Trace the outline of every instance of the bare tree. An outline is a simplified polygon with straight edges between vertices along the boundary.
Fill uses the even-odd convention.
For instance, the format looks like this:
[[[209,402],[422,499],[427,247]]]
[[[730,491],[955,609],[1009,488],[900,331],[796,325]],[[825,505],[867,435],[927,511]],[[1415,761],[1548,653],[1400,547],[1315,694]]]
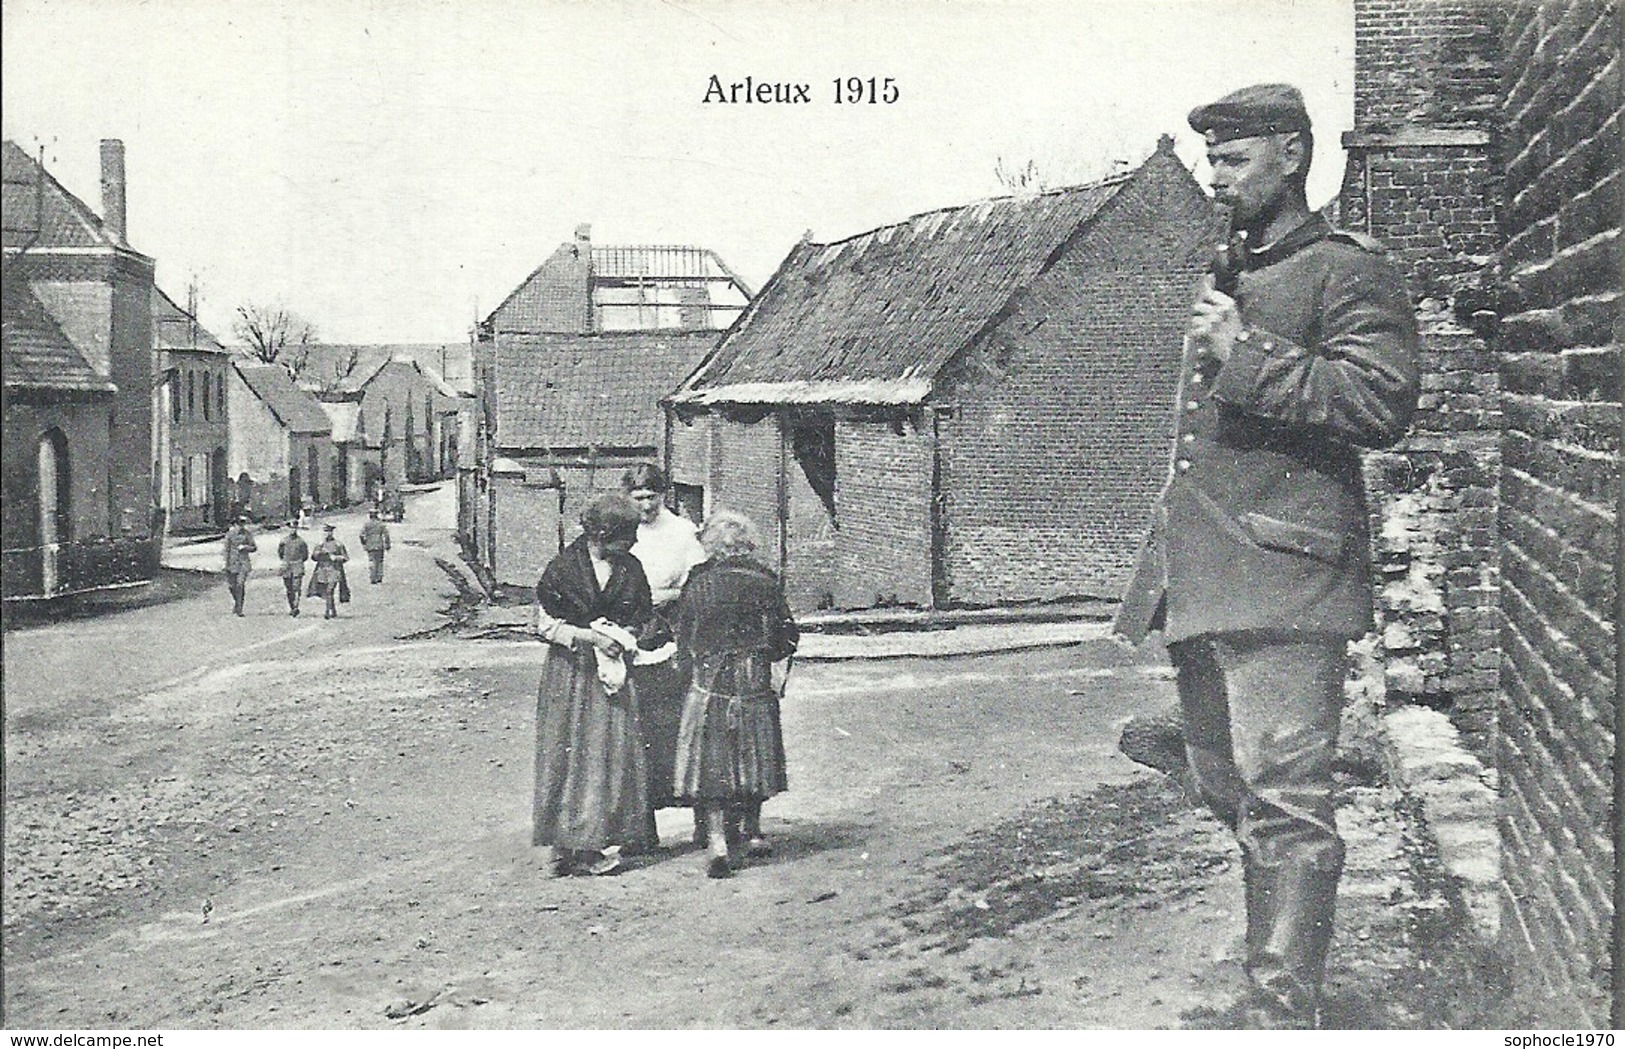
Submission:
[[[262,362],[280,364],[297,378],[307,362],[311,346],[317,339],[316,327],[282,305],[250,303],[237,307],[233,330],[236,337],[247,345],[250,354]]]
[[[359,364],[360,356],[359,348],[352,345],[338,348],[332,362],[332,377],[328,388],[336,388],[348,377],[354,373]]]

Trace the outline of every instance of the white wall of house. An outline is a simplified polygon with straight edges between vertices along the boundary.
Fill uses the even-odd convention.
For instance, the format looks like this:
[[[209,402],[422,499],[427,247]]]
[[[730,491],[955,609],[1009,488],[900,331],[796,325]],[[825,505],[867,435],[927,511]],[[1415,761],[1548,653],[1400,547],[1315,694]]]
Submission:
[[[246,471],[258,484],[276,478],[286,478],[288,474],[288,436],[286,430],[274,414],[252,391],[234,368],[229,371],[227,389],[230,438],[228,447],[229,471],[233,480]]]

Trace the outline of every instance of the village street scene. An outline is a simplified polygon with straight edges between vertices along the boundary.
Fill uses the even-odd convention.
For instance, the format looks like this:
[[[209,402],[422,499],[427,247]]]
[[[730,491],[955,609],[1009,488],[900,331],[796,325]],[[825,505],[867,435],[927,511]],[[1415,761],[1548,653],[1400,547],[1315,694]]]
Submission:
[[[742,1],[738,4],[508,7],[270,5],[239,20],[196,6],[114,12],[90,3],[8,5],[4,150],[2,1025],[9,1030],[996,1029],[1600,1029],[1625,1023],[1616,966],[1621,383],[1618,8],[1600,0],[1280,0],[1258,5],[1003,5],[903,5],[919,22]],[[932,42],[875,76],[830,76],[800,53],[869,59]],[[122,40],[132,90],[103,100],[86,72]],[[1122,89],[1165,68],[1169,46],[1190,58],[1135,110]],[[710,55],[703,63],[626,44],[625,25]],[[233,62],[274,37],[275,70],[238,77]],[[195,35],[196,91],[166,75]],[[245,153],[204,164],[194,146],[235,140]],[[973,91],[1020,64],[1003,101]],[[571,51],[544,71],[538,45]]]

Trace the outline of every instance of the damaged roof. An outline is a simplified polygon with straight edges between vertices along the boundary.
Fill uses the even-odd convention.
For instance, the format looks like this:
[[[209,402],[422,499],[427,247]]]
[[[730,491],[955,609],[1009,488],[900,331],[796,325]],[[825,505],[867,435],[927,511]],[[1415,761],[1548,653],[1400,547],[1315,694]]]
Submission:
[[[722,333],[714,331],[657,331],[585,335],[553,334],[511,335],[498,338],[495,351],[496,445],[503,448],[659,447],[664,420],[659,404],[714,346]]]
[[[671,399],[675,403],[833,403],[902,404],[923,402],[941,368],[989,327],[1020,292],[1046,270],[1065,245],[1140,173],[1156,163],[1179,165],[1168,142],[1139,169],[1079,187],[995,199],[932,211],[837,242],[797,244],[716,350]]]

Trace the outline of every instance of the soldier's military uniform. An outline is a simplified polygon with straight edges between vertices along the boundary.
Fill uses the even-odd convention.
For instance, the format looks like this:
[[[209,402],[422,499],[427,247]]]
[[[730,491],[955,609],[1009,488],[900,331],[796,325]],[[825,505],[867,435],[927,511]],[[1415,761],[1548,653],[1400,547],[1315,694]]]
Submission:
[[[1292,1011],[1312,1015],[1323,971],[1344,850],[1335,828],[1331,778],[1348,642],[1372,627],[1367,514],[1361,479],[1360,448],[1389,445],[1402,436],[1416,405],[1418,385],[1415,319],[1398,271],[1370,238],[1336,231],[1316,215],[1277,242],[1247,253],[1235,294],[1244,328],[1223,365],[1188,348],[1181,378],[1173,466],[1137,571],[1118,615],[1117,632],[1135,643],[1160,627],[1176,669],[1188,754],[1199,788],[1210,807],[1236,831],[1245,861],[1248,972],[1255,985]],[[1282,128],[1276,111],[1250,125],[1246,104],[1229,109],[1228,137],[1270,133]],[[1192,112],[1192,127],[1209,132],[1215,106]],[[1309,121],[1294,90],[1303,131]]]

